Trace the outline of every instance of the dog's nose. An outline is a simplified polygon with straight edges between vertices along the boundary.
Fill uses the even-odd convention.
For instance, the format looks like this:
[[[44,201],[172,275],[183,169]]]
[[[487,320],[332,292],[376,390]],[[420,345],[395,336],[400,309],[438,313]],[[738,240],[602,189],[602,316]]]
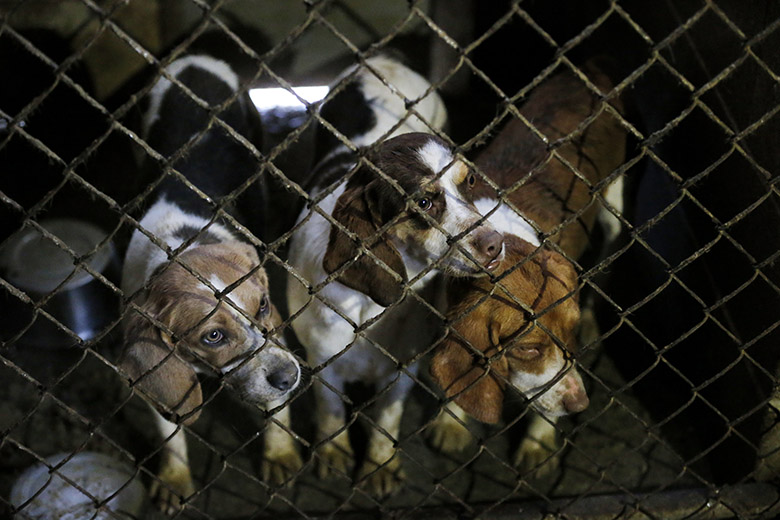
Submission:
[[[589,399],[579,375],[570,373],[561,380],[568,387],[562,397],[563,406],[567,413],[578,413],[584,411],[589,405]]]
[[[493,230],[480,233],[474,238],[474,246],[477,251],[489,259],[495,258],[501,251],[504,239],[503,235],[500,232]]]
[[[267,380],[271,386],[281,391],[286,391],[292,388],[297,383],[299,371],[297,366],[293,363],[289,363],[275,370],[267,375]]]
[[[584,392],[577,395],[568,395],[564,396],[563,401],[564,407],[568,413],[578,413],[583,411],[588,408],[589,404],[589,398]]]

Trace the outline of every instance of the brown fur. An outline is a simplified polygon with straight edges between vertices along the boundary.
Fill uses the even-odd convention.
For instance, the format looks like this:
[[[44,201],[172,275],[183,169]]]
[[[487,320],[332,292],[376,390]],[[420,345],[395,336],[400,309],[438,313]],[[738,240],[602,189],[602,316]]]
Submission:
[[[625,156],[625,132],[617,118],[603,109],[601,100],[595,95],[573,73],[567,72],[552,77],[531,93],[527,102],[519,111],[553,145],[554,150],[576,170],[577,174],[552,153],[546,144],[518,118],[512,118],[475,161],[477,168],[501,188],[508,190],[507,199],[519,210],[534,221],[545,234],[550,233],[563,226],[548,239],[558,244],[571,258],[578,259],[585,249],[599,209],[591,193],[591,188],[597,186],[622,163]],[[603,92],[610,92],[612,85],[608,77],[593,65],[583,68],[590,80]],[[480,197],[497,197],[495,190],[482,180],[475,189]],[[619,112],[624,108],[619,98],[614,98],[610,103]],[[596,113],[596,118],[581,129],[581,124]],[[562,140],[559,147],[554,146],[558,140]]]
[[[418,156],[418,150],[429,141],[435,141],[444,148],[448,148],[444,142],[429,134],[409,133],[387,140],[367,156],[368,164],[363,164],[351,177],[344,192],[337,201],[332,216],[346,230],[357,236],[355,240],[339,226],[332,226],[328,246],[323,259],[323,269],[329,274],[339,271],[337,278],[342,284],[368,295],[379,305],[388,306],[403,297],[403,288],[408,279],[406,267],[400,254],[394,243],[402,243],[417,251],[425,251],[429,242],[445,242],[441,231],[431,224],[431,220],[441,223],[447,208],[446,196],[439,182],[440,172],[433,172]],[[499,254],[501,236],[488,226],[482,226],[473,233],[471,253],[480,266],[464,259],[458,269],[445,262],[441,269],[460,276],[478,274]],[[471,186],[466,180],[468,171],[461,161],[452,165],[455,183],[465,203],[472,203]],[[426,197],[432,205],[424,211],[413,209],[415,202]],[[380,234],[379,229],[390,223],[390,228]],[[359,243],[367,248],[372,255],[362,251]],[[474,222],[480,218],[474,210]],[[381,265],[376,259],[384,263],[387,267]]]
[[[513,373],[540,374],[550,356],[576,352],[575,334],[580,316],[576,293],[577,277],[574,267],[564,256],[545,247],[537,248],[521,239],[509,235],[505,237],[506,259],[500,268],[506,276],[495,286],[486,278],[458,282],[451,296],[448,317],[454,321],[450,333],[433,358],[431,369],[434,378],[465,411],[484,422],[496,422],[500,418],[504,388]],[[505,198],[547,236],[546,241],[557,243],[570,259],[578,259],[585,249],[599,209],[591,192],[606,189],[608,176],[622,163],[625,153],[625,133],[616,117],[605,111],[602,102],[573,73],[565,72],[549,79],[536,88],[520,111],[549,142],[550,147],[519,119],[512,119],[474,161],[480,171],[506,192]],[[587,397],[580,384],[564,397],[566,409],[580,409],[587,405]],[[609,78],[593,65],[584,68],[590,80],[604,93],[612,88]],[[475,188],[475,197],[498,198],[497,192],[481,179]],[[610,102],[619,112],[623,105],[616,99]]]
[[[574,333],[579,317],[576,292],[577,278],[572,266],[558,253],[545,249],[539,249],[512,235],[505,237],[506,256],[496,276],[501,280],[494,285],[487,277],[473,280],[460,280],[453,282],[448,318],[453,320],[449,334],[434,356],[431,366],[433,378],[460,407],[480,421],[494,423],[500,419],[505,386],[512,371],[538,373],[543,371],[546,359],[557,349],[564,348],[574,352],[576,348]],[[534,316],[538,325],[532,325]]]
[[[342,226],[356,235],[359,241],[399,277],[400,281],[390,272],[365,253],[361,253],[357,244],[347,234],[333,226],[331,230],[330,241],[322,263],[326,272],[332,273],[352,261],[337,278],[341,283],[366,294],[381,305],[387,306],[401,298],[403,291],[403,284],[407,279],[405,266],[398,251],[386,238],[379,236],[378,230],[381,224],[375,210],[371,211],[368,193],[373,186],[361,186],[353,181],[337,202],[332,215]]]
[[[279,316],[268,300],[267,278],[254,249],[248,245],[237,242],[198,246],[182,254],[178,261],[163,266],[153,276],[149,287],[140,297],[140,312],[130,312],[124,325],[127,342],[120,364],[136,385],[164,416],[175,422],[192,423],[197,419],[202,403],[202,394],[192,363],[198,363],[208,369],[216,370],[238,359],[246,350],[246,328],[236,317],[234,307],[245,308],[250,317],[257,319],[260,326],[271,330],[280,324]],[[221,298],[190,272],[216,274],[227,284],[226,295]],[[225,330],[231,341],[219,348],[210,348],[198,341],[202,335],[215,328]],[[267,313],[258,314],[262,303],[269,306]],[[244,278],[242,282],[231,288],[232,284]]]

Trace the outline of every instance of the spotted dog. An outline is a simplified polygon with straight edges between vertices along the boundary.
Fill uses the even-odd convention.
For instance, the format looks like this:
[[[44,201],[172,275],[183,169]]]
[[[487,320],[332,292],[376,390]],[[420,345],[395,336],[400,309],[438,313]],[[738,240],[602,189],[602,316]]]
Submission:
[[[350,84],[324,106],[321,115],[360,150],[356,155],[332,138],[310,180],[309,195],[313,205],[302,212],[290,243],[289,262],[295,273],[288,281],[289,308],[295,333],[306,349],[310,364],[319,367],[315,386],[317,430],[316,456],[320,475],[348,472],[353,464],[353,452],[348,439],[344,395],[346,383],[361,382],[377,389],[375,426],[369,436],[366,458],[356,476],[379,496],[393,491],[403,474],[396,450],[404,401],[418,367],[411,361],[429,347],[433,338],[428,332],[433,315],[414,297],[406,295],[407,290],[424,292],[437,271],[459,276],[481,275],[496,267],[503,257],[503,237],[484,221],[470,199],[476,178],[443,140],[425,131],[441,129],[447,116],[442,102],[424,79],[392,58],[378,57],[367,60],[365,66],[344,73]]]
[[[125,343],[119,367],[129,376],[132,386],[152,405],[164,443],[158,475],[150,490],[159,508],[172,515],[195,490],[190,470],[183,426],[192,424],[201,412],[203,397],[197,374],[219,376],[247,402],[270,408],[282,406],[299,384],[301,365],[273,332],[282,320],[269,297],[268,280],[256,251],[214,206],[256,172],[256,161],[246,147],[192,100],[182,85],[215,109],[217,118],[248,139],[256,129],[256,113],[245,96],[236,96],[240,80],[227,63],[206,55],[190,55],[172,62],[150,92],[142,133],[145,140],[180,176],[167,171],[151,195],[152,204],[145,210],[131,238],[123,264],[122,291],[131,299],[123,323]],[[287,456],[275,448],[288,435],[272,425],[266,431],[264,474],[277,475]],[[146,167],[160,169],[155,160],[148,159]],[[196,193],[193,187],[203,191],[211,201]],[[283,407],[278,415],[285,417],[288,409]]]

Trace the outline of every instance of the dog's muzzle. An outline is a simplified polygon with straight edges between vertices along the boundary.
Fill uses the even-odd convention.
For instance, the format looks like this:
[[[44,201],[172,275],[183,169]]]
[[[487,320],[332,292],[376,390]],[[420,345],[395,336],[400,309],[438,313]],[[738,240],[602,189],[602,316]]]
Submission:
[[[294,361],[288,361],[275,368],[270,369],[266,371],[266,379],[270,386],[282,392],[292,391],[297,386],[300,379],[300,367],[298,363]]]

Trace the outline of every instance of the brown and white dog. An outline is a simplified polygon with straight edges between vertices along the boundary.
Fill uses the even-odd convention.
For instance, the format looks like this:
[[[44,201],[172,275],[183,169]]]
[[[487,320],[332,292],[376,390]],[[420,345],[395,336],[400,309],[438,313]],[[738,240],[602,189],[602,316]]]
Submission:
[[[146,210],[131,238],[123,265],[122,290],[131,301],[124,317],[125,344],[119,367],[130,377],[132,386],[152,405],[164,443],[158,477],[150,488],[158,507],[173,515],[195,491],[189,467],[183,425],[194,423],[201,411],[203,397],[197,374],[217,375],[246,402],[268,408],[280,407],[298,386],[302,367],[274,332],[282,321],[270,300],[267,277],[256,251],[224,216],[221,200],[243,184],[257,169],[255,157],[222,123],[247,139],[253,133],[255,113],[247,98],[236,94],[240,81],[228,64],[206,55],[190,55],[173,62],[151,90],[142,133],[146,141],[175,171],[167,170],[152,194],[154,203]],[[287,462],[274,451],[277,441],[288,434],[271,424],[266,431],[263,473],[278,477]],[[220,122],[208,110],[197,105],[181,84],[214,109]],[[191,185],[205,192],[205,197],[196,193]],[[156,163],[150,159],[146,166],[154,168]],[[277,413],[284,418],[287,407]]]
[[[457,419],[446,413],[441,414],[434,431],[435,442],[445,451],[461,450],[470,439],[458,421],[465,418],[463,411],[483,422],[494,423],[500,420],[505,389],[509,385],[524,395],[537,412],[514,460],[524,470],[536,469],[547,460],[549,470],[557,464],[556,418],[583,410],[590,404],[574,359],[577,349],[577,332],[580,322],[577,273],[572,262],[584,252],[602,204],[592,193],[604,193],[625,156],[626,135],[615,113],[623,109],[618,98],[611,101],[612,109],[571,72],[563,72],[537,86],[520,112],[546,139],[549,146],[519,119],[510,120],[474,163],[495,187],[481,178],[474,190],[478,208],[498,230],[505,234],[505,258],[491,279],[484,278],[454,281],[449,298],[452,326],[445,341],[438,347],[431,364],[431,375],[459,407],[449,406]],[[592,64],[584,69],[591,82],[605,95],[613,88],[609,78]],[[506,191],[500,198],[495,188]]]
[[[377,57],[343,75],[352,81],[323,107],[322,116],[362,151],[355,155],[343,145],[333,145],[313,175],[310,197],[316,207],[303,210],[290,244],[289,261],[294,270],[287,287],[292,325],[317,373],[314,389],[317,408],[317,454],[319,473],[348,472],[354,455],[348,439],[344,397],[346,383],[363,382],[377,389],[375,425],[369,436],[366,458],[358,473],[358,480],[366,482],[373,493],[383,495],[395,490],[403,471],[396,450],[404,401],[412,385],[417,366],[413,361],[430,346],[435,329],[430,326],[433,316],[416,297],[405,297],[407,290],[422,291],[438,270],[457,276],[468,276],[491,271],[502,259],[503,237],[482,219],[470,199],[476,178],[442,140],[424,131],[441,129],[447,116],[442,102],[426,80],[391,58]],[[407,102],[417,114],[407,112]]]

